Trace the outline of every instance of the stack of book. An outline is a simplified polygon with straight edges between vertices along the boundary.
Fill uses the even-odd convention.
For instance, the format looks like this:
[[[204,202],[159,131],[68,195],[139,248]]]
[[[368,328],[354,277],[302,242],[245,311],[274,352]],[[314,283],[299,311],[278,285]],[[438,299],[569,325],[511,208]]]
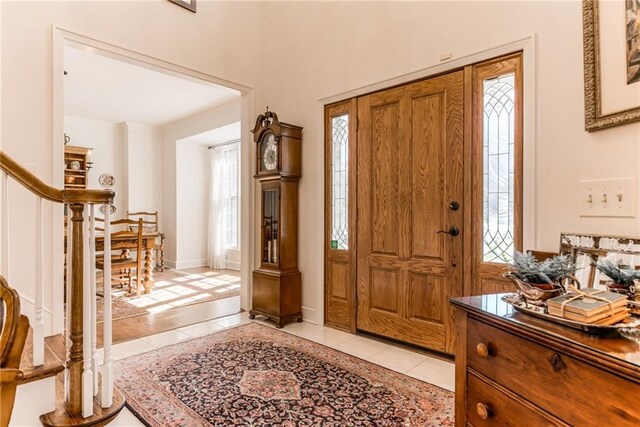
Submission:
[[[568,293],[564,295],[547,300],[547,307],[549,314],[567,319],[584,323],[600,325],[613,325],[624,320],[630,316],[630,312],[627,306],[627,298],[623,295],[591,288],[586,289],[582,289],[576,293]]]

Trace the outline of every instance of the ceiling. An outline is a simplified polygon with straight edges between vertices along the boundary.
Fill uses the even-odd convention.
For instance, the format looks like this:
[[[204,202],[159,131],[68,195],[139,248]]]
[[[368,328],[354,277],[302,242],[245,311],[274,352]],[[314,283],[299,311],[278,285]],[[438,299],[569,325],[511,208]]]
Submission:
[[[202,144],[211,146],[239,139],[241,138],[241,122],[238,121],[215,129],[191,136],[180,141],[183,142]]]
[[[162,126],[229,102],[240,97],[240,92],[222,86],[198,82],[174,76],[69,46],[65,46],[64,57],[64,68],[67,74],[64,78],[64,99],[65,115],[69,115],[115,123],[130,122],[156,126]]]

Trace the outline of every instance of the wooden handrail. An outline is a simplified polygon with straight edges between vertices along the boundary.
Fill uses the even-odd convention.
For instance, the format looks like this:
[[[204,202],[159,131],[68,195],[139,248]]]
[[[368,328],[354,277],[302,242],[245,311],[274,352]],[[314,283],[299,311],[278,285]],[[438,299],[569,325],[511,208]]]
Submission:
[[[49,186],[5,153],[0,150],[0,169],[7,174],[4,183],[11,177],[36,196],[36,259],[40,260],[36,269],[36,297],[36,320],[33,337],[41,336],[38,344],[44,346],[44,321],[42,315],[42,264],[43,252],[42,237],[43,231],[42,208],[42,199],[57,203],[68,204],[67,245],[67,268],[66,289],[68,314],[66,330],[69,342],[66,363],[66,382],[68,390],[65,396],[65,406],[63,410],[66,416],[76,419],[94,416],[93,398],[98,386],[98,375],[92,371],[97,365],[97,358],[95,350],[95,339],[97,335],[95,327],[95,275],[91,267],[95,260],[94,249],[95,227],[93,218],[95,205],[100,204],[106,207],[113,204],[116,193],[108,189],[59,189]],[[102,407],[118,412],[122,406],[122,402],[115,406],[110,355],[111,337],[111,312],[109,291],[105,292],[105,323],[104,341],[105,357],[102,384]],[[2,227],[4,231],[8,230],[8,215],[3,218]],[[5,388],[3,383],[2,399],[3,398],[2,412],[5,412]],[[105,276],[106,283],[110,283],[110,270]],[[106,208],[104,217],[108,220],[110,210]],[[3,196],[7,196],[7,186],[3,185]],[[57,411],[43,416],[57,416]],[[0,425],[3,425],[4,417],[0,417]],[[43,331],[40,335],[35,334],[37,330]],[[34,350],[34,361],[37,356]],[[3,336],[2,349],[5,340]],[[110,257],[105,258],[110,262]]]
[[[101,204],[108,203],[113,203],[115,192],[110,190],[66,189],[62,190],[52,187],[46,184],[18,163],[4,152],[0,151],[0,168],[22,185],[33,193],[49,201],[60,203],[97,203]]]

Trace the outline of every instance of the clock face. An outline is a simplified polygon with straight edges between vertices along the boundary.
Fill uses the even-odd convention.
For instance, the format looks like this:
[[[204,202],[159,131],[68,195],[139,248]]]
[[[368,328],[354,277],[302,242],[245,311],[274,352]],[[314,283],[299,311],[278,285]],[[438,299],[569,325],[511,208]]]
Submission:
[[[274,134],[267,134],[262,143],[262,161],[264,169],[271,171],[276,169],[278,165],[278,148],[276,140]]]

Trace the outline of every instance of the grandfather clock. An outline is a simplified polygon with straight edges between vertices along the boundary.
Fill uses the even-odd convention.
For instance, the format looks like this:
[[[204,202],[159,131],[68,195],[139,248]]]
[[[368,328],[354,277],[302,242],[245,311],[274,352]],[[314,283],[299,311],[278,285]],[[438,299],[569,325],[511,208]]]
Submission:
[[[279,329],[290,320],[302,321],[301,302],[301,274],[297,267],[298,244],[298,182],[301,175],[301,145],[302,127],[279,122],[277,115],[268,111],[258,116],[255,127],[252,131],[257,151],[257,161],[255,177],[259,183],[261,198],[259,209],[260,215],[260,267],[253,271],[253,299],[249,317],[253,319],[257,315],[262,315],[274,321]]]

